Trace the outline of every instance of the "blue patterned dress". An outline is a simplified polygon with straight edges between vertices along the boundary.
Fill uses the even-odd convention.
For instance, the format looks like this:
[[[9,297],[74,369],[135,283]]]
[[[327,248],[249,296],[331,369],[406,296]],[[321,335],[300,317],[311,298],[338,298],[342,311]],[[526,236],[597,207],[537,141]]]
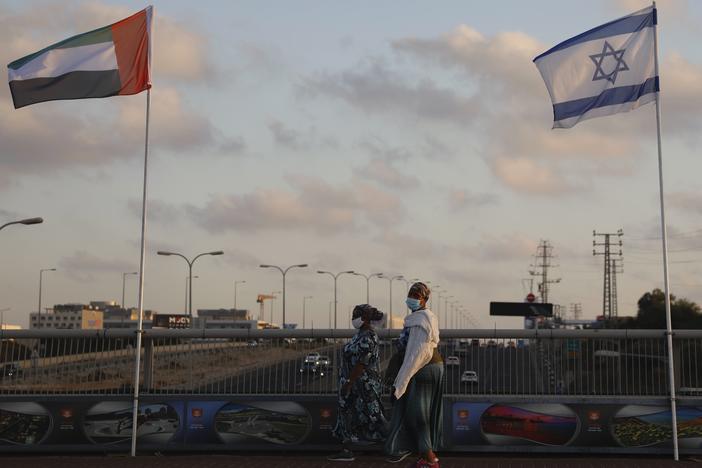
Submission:
[[[384,416],[381,400],[382,387],[380,374],[378,340],[377,334],[371,329],[362,329],[344,346],[342,354],[342,362],[339,375],[338,413],[336,425],[333,431],[334,436],[344,442],[354,442],[358,440],[379,441],[384,439],[387,422]],[[358,363],[362,363],[366,367],[362,375],[354,382],[348,395],[343,394],[343,387],[348,381],[353,369]]]

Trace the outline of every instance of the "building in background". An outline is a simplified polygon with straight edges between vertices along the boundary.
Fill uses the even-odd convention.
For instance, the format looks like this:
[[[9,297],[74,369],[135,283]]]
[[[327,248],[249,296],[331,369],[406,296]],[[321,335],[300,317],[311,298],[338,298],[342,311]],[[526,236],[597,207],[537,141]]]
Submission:
[[[103,329],[103,312],[99,310],[93,309],[90,305],[80,304],[57,304],[50,310],[45,313],[30,313],[30,329]]]
[[[267,322],[252,319],[250,311],[245,309],[198,309],[196,318],[194,319],[193,328],[204,329],[257,329],[272,328]]]

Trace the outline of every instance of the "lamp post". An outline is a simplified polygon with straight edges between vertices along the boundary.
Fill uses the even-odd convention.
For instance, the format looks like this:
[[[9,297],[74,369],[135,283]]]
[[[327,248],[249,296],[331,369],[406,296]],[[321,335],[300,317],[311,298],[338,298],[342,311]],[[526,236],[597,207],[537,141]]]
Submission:
[[[39,288],[38,309],[38,326],[42,325],[41,324],[41,315],[42,293],[42,277],[44,272],[47,271],[57,271],[56,268],[50,268],[48,269],[41,269],[40,272]]]
[[[4,309],[0,309],[0,331],[4,330],[5,328],[4,316],[4,312],[11,310],[10,308],[2,308]]]
[[[188,286],[190,277],[186,275],[185,280],[185,291],[184,308],[184,312],[187,313],[188,309],[187,310],[188,304],[188,299],[189,295]],[[199,279],[199,275],[195,275],[191,278],[195,279]]]
[[[220,250],[220,251],[205,252],[197,255],[191,260],[179,253],[166,251],[158,251],[157,254],[164,256],[178,256],[182,258],[187,262],[189,270],[189,293],[188,314],[192,321],[192,270],[194,262],[199,258],[203,256],[210,255],[214,256],[223,255],[224,252]]]
[[[237,307],[237,287],[239,284],[243,284],[247,282],[244,280],[240,280],[242,281],[234,281],[234,308],[236,311]]]
[[[360,276],[366,279],[366,285],[367,299],[366,303],[368,304],[370,303],[369,296],[369,285],[370,279],[374,277],[378,277],[379,278],[383,276],[383,273],[374,273],[369,275],[361,274],[363,273],[354,272],[353,274],[357,276]]]
[[[388,325],[389,323],[388,329],[393,329],[393,318],[392,303],[393,299],[392,288],[392,284],[394,280],[403,280],[405,279],[403,275],[395,275],[397,276],[390,277],[386,276],[382,276],[382,278],[389,280],[389,320]]]
[[[121,307],[126,310],[125,301],[125,290],[126,276],[131,275],[138,275],[138,272],[129,272],[125,273],[122,273],[123,278],[122,291],[122,298]]]
[[[337,298],[337,281],[338,277],[344,274],[354,274],[356,273],[352,270],[343,271],[336,274],[331,273],[333,272],[318,270],[317,273],[320,274],[327,274],[331,276],[334,281],[334,329],[337,329],[337,307],[338,303]]]
[[[455,297],[452,295],[447,295],[445,296],[444,297],[444,321],[447,329],[448,327],[449,329],[449,323],[450,321],[448,311],[448,299]]]
[[[305,329],[306,325],[306,301],[313,298],[313,296],[304,296],[303,299],[302,322],[302,328]]]
[[[270,322],[268,322],[272,325],[273,324],[274,312],[274,304],[277,297],[277,295],[282,293],[282,291],[273,291],[271,292],[272,300],[271,298],[270,318]]]
[[[443,321],[441,319],[441,293],[445,291],[440,289],[440,285],[436,284],[433,289],[432,287],[432,292],[436,292],[437,297],[437,301],[436,303],[437,307],[436,312],[437,317],[440,323],[440,325],[443,325]]]
[[[0,230],[8,226],[16,224],[30,225],[43,223],[43,219],[40,217],[36,217],[34,218],[29,218],[21,220],[14,221],[6,223],[0,226]]]
[[[284,269],[278,266],[274,265],[263,264],[259,266],[262,268],[274,268],[280,271],[282,275],[283,281],[283,288],[282,293],[283,297],[282,314],[282,328],[285,328],[286,310],[286,275],[289,270],[293,268],[306,268],[309,264],[302,264],[292,265]]]

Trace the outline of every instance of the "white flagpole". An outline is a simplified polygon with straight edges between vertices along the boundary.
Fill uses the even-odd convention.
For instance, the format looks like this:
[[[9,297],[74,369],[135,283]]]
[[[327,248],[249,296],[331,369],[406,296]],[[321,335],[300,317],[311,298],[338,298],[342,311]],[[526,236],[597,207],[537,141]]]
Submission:
[[[140,380],[141,348],[143,329],[143,312],[144,280],[145,258],[145,240],[146,230],[147,186],[148,153],[149,133],[150,109],[150,88],[147,89],[146,108],[145,144],[144,157],[144,170],[142,208],[141,241],[140,260],[138,305],[139,310],[138,321],[138,325],[136,334],[134,383],[132,437],[131,438],[131,456],[136,456],[136,447],[138,423],[139,388]]]
[[[676,398],[674,366],[673,338],[669,283],[667,229],[665,215],[663,178],[660,106],[660,92],[657,92],[655,102],[656,114],[659,181],[662,239],[664,279],[667,347],[668,351],[668,365],[672,427],[674,459],[679,461],[679,455],[676,406]],[[655,76],[659,78],[658,49],[658,36],[657,25],[654,25]],[[656,5],[654,0],[653,4],[654,10]]]

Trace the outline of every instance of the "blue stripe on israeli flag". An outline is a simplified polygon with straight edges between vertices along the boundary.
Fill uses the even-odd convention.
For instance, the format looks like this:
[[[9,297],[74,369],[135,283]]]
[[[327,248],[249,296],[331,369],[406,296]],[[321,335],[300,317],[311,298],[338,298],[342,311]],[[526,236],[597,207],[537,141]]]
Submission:
[[[655,26],[657,23],[656,10],[653,9],[653,13],[639,14],[635,14],[621,18],[597,27],[565,41],[557,45],[533,59],[535,61],[542,57],[554,52],[580,43],[617,35],[637,32],[647,27]],[[647,10],[653,8],[649,7]]]
[[[625,17],[600,26],[561,43],[535,58],[534,62],[543,78],[552,101],[554,114],[554,128],[570,128],[582,120],[628,111],[654,100],[659,88],[659,84],[655,69],[655,55],[654,46],[656,18],[656,8],[648,7]]]

